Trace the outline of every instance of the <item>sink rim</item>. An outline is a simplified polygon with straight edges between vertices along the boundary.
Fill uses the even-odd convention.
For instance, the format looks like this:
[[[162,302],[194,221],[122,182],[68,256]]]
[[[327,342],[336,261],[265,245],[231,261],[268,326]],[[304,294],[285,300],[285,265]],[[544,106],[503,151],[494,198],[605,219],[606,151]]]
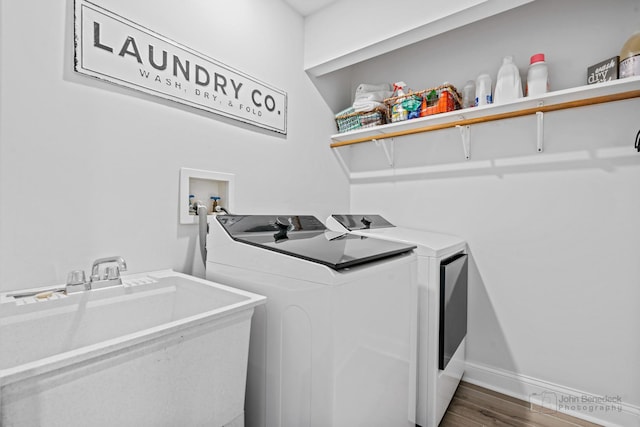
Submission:
[[[121,276],[126,280],[133,280],[146,277],[157,279],[173,277],[179,277],[245,297],[242,301],[148,328],[74,349],[8,368],[0,369],[0,387],[23,380],[27,378],[59,370],[81,362],[85,362],[98,359],[110,354],[121,352],[128,348],[133,348],[147,343],[151,344],[158,341],[167,336],[188,330],[226,317],[229,321],[244,317],[251,318],[254,307],[266,303],[266,297],[239,289],[167,269]],[[109,288],[92,291],[101,292]],[[14,302],[6,299],[3,303]],[[152,286],[152,284],[135,286]],[[10,351],[10,349],[3,349],[2,351]]]

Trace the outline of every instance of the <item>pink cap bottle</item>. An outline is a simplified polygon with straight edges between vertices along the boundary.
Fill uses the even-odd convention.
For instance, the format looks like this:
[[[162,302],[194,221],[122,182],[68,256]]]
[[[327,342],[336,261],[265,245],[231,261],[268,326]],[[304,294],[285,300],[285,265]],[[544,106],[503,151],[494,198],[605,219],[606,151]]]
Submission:
[[[542,53],[532,55],[530,59],[530,64],[527,75],[527,81],[526,96],[535,96],[543,94],[549,91],[548,69],[545,60],[545,55]]]

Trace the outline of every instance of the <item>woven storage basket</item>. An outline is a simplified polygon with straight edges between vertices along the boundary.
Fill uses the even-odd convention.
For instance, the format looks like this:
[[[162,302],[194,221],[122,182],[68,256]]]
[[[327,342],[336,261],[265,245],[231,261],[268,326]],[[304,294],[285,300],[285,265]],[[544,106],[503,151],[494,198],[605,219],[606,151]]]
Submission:
[[[385,123],[386,113],[385,109],[378,108],[368,112],[355,112],[353,108],[349,108],[337,114],[335,118],[338,131],[341,133],[361,128],[366,128],[376,126]]]
[[[445,84],[440,86],[423,90],[416,92],[412,92],[403,96],[394,97],[385,99],[385,103],[389,106],[388,120],[392,122],[394,106],[397,109],[397,105],[410,97],[420,99],[420,106],[416,113],[420,117],[456,110],[461,108],[462,102],[461,96],[455,87],[449,84]],[[399,121],[396,115],[396,121]]]
[[[406,106],[409,104],[419,111],[422,100],[421,92],[410,92],[401,96],[385,99],[385,103],[388,105],[387,122],[397,122],[407,120],[409,113],[414,110]],[[401,104],[406,108],[401,109],[398,108]]]

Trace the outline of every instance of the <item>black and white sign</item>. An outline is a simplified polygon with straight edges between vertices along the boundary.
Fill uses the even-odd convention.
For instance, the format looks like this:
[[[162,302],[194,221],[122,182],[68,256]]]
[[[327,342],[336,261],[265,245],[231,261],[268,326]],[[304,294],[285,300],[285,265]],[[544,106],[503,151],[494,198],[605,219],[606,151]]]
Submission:
[[[287,93],[151,31],[86,0],[75,0],[75,71],[84,74],[238,120],[283,134],[287,133],[286,123]]]

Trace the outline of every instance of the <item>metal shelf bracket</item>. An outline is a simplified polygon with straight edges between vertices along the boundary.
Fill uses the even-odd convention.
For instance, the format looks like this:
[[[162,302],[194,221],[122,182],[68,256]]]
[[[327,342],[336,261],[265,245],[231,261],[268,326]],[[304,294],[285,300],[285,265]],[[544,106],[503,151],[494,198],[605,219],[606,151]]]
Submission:
[[[537,125],[537,152],[541,153],[542,151],[543,153],[544,143],[544,113],[539,111],[537,113],[536,111]]]
[[[340,154],[340,149],[335,149],[331,151],[333,151],[340,164],[347,176],[350,176],[350,171],[341,153]]]
[[[462,140],[463,148],[466,160],[470,160],[470,125],[463,126],[461,125],[456,125],[456,128],[458,128],[460,132]]]
[[[387,159],[389,166],[392,167],[394,166],[394,142],[393,137],[388,144],[386,139],[372,139],[375,145],[382,148]]]

